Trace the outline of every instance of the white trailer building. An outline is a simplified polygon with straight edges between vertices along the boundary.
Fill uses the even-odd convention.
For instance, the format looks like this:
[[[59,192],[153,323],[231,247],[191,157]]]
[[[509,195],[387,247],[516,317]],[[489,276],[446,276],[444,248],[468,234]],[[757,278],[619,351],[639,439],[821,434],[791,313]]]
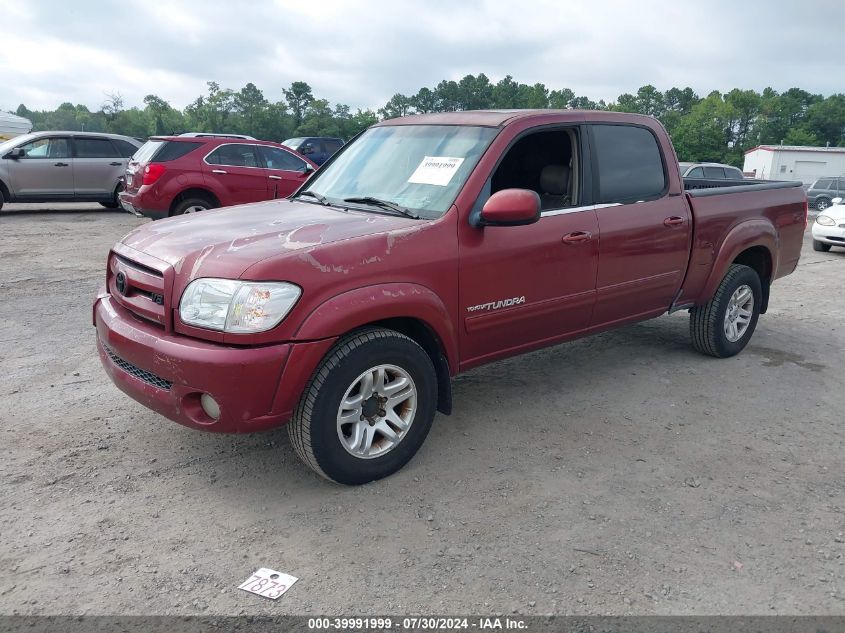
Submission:
[[[759,179],[776,180],[799,180],[806,184],[810,184],[820,177],[832,177],[845,175],[845,147],[817,147],[774,145],[761,145],[745,152],[743,172]]]

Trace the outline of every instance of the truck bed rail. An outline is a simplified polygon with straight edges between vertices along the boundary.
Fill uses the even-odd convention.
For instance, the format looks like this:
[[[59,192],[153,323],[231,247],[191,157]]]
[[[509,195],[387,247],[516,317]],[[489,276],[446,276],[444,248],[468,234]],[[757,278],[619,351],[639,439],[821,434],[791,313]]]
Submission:
[[[802,187],[802,183],[798,181],[786,181],[752,180],[748,179],[738,180],[727,179],[723,180],[692,178],[683,178],[684,189],[691,197],[701,197],[715,195],[786,188]]]

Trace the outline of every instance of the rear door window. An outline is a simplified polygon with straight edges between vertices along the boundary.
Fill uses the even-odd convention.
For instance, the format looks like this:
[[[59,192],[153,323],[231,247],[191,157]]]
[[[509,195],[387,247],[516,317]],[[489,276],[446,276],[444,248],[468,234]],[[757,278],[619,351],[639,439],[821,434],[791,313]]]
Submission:
[[[598,182],[598,203],[627,203],[659,198],[665,193],[667,186],[666,177],[661,153],[654,134],[646,128],[627,125],[593,124],[591,128],[595,154],[596,178]]]
[[[708,166],[704,166],[704,172],[705,178],[716,179],[724,179],[725,177],[724,169],[720,167]]]
[[[112,139],[112,142],[116,147],[121,156],[125,158],[128,158],[134,155],[139,148],[132,144],[124,140],[120,139]]]
[[[259,146],[259,151],[261,152],[265,165],[268,169],[294,171],[304,171],[306,163],[289,152],[272,146]]]
[[[110,140],[102,138],[86,138],[78,137],[74,139],[75,155],[78,158],[117,158],[122,157]]]
[[[327,153],[331,155],[338,151],[342,147],[342,143],[338,140],[334,139],[328,139],[324,141],[324,146]]]
[[[210,154],[206,159],[207,164],[226,166],[245,167],[261,167],[259,159],[255,150],[255,146],[246,144],[227,144],[219,147]]]

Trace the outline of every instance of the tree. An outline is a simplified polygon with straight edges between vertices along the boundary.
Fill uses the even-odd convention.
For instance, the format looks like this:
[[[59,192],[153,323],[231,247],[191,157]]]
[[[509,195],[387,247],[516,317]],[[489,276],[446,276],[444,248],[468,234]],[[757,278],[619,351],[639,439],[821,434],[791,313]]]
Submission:
[[[267,108],[268,102],[260,89],[250,82],[245,85],[240,91],[233,96],[233,104],[235,111],[239,113],[242,119],[241,124],[241,130],[253,130],[257,122],[257,119],[261,112]]]
[[[101,108],[101,111],[105,114],[107,119],[111,122],[114,121],[117,116],[124,108],[124,100],[118,91],[113,93],[106,93],[106,99]]]
[[[404,95],[397,93],[387,102],[385,106],[378,111],[379,115],[384,119],[395,118],[405,116],[410,112],[412,104],[410,99]]]
[[[434,112],[436,107],[436,97],[434,92],[426,87],[422,87],[417,93],[417,94],[410,98],[411,105],[417,113],[427,113]]]
[[[559,90],[552,90],[549,94],[548,104],[550,108],[559,109],[566,109],[571,107],[571,103],[575,96],[574,92],[568,88],[564,88]]]
[[[305,110],[314,100],[311,87],[306,82],[300,81],[294,81],[288,89],[283,89],[283,93],[289,107],[294,116],[295,124],[298,127],[302,123]]]
[[[496,83],[493,89],[493,100],[496,108],[510,109],[521,107],[520,102],[520,93],[519,84],[513,80],[512,76],[506,75],[503,79]]]
[[[169,103],[156,95],[151,94],[144,97],[143,101],[146,106],[144,112],[149,122],[149,133],[156,135],[172,134],[180,132],[184,126],[182,114],[171,107]]]

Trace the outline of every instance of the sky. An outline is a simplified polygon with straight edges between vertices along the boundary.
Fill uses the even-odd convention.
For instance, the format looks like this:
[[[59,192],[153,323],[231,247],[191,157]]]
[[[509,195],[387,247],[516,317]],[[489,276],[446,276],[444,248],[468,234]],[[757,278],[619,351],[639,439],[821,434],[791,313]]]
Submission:
[[[66,100],[99,109],[109,92],[121,94],[127,106],[142,105],[143,96],[154,93],[181,109],[205,91],[207,80],[235,90],[252,81],[273,101],[282,100],[282,88],[299,79],[310,84],[316,97],[358,108],[379,108],[396,92],[411,95],[424,86],[483,72],[494,82],[509,74],[520,83],[543,83],[550,89],[569,87],[577,94],[609,102],[648,83],[660,89],[689,86],[702,96],[714,90],[798,87],[826,95],[843,91],[844,50],[836,29],[845,23],[845,3],[841,0],[770,0],[766,2],[658,0],[525,1],[511,0],[249,0],[0,0],[0,110],[14,110],[21,102],[31,109],[53,109]]]

